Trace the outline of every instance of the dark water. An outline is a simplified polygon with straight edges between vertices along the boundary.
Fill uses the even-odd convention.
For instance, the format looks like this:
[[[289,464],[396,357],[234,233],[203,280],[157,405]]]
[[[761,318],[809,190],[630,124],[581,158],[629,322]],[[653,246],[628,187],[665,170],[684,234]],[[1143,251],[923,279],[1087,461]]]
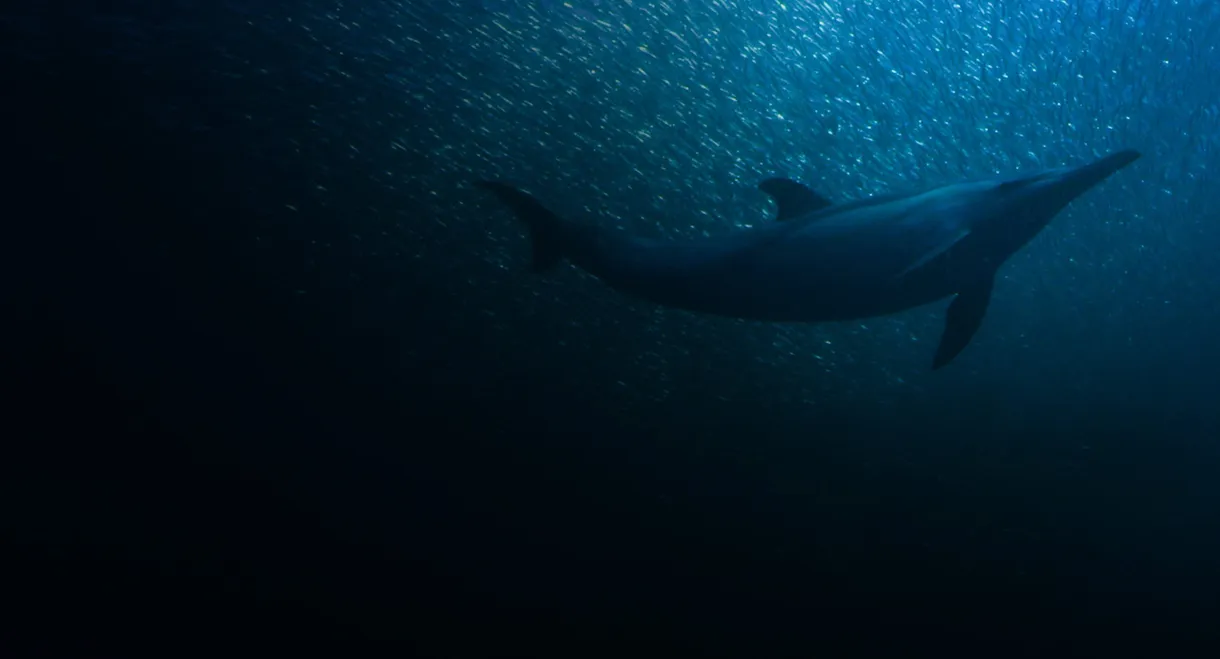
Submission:
[[[290,647],[375,640],[426,656],[667,655],[813,656],[971,647],[976,654],[1107,653],[1134,641],[1209,657],[1220,584],[1220,271],[1214,263],[1220,244],[1220,11],[1213,2],[1096,0],[997,2],[498,2],[108,3],[104,9],[43,3],[2,11],[6,222],[8,426],[0,455],[7,596],[21,613],[6,622],[4,642],[105,651],[145,644]],[[929,371],[944,305],[859,323],[800,326],[736,322],[655,308],[620,296],[569,267],[543,278],[527,274],[528,243],[507,213],[467,184],[474,178],[504,178],[526,186],[561,212],[659,237],[684,238],[767,220],[772,210],[754,185],[769,175],[795,176],[837,200],[1079,161],[1124,147],[1145,157],[1073,205],[1002,270],[985,324],[968,351],[944,371]]]

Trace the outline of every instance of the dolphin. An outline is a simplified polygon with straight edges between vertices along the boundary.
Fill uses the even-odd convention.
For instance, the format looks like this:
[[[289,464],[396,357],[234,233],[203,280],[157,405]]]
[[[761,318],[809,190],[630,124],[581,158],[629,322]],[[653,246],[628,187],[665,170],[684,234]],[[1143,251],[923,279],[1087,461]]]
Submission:
[[[793,180],[771,177],[758,185],[776,203],[777,219],[754,227],[687,241],[660,241],[560,218],[529,194],[505,182],[478,179],[473,185],[491,192],[523,222],[531,235],[534,272],[543,272],[566,259],[619,291],[668,307],[735,318],[777,322],[816,322],[854,320],[895,313],[950,297],[944,329],[931,365],[934,371],[951,362],[969,344],[986,314],[998,268],[1049,223],[1067,204],[1141,156],[1136,150],[1121,150],[1082,166],[1047,170],[1029,175],[953,184],[914,194],[894,194],[838,203]]]

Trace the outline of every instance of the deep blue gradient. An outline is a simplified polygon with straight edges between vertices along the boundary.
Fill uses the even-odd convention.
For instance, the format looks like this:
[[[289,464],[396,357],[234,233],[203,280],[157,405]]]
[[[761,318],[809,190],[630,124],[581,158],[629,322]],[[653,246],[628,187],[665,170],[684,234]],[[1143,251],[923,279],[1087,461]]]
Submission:
[[[1220,266],[1220,4],[1195,0],[703,2],[129,2],[36,4],[0,10],[6,203],[3,269],[10,322],[3,367],[13,381],[0,464],[4,596],[16,603],[2,638],[76,646],[75,657],[138,644],[252,648],[256,637],[276,656],[322,639],[391,641],[425,656],[660,655],[832,656],[970,645],[972,654],[1096,655],[1143,640],[1161,656],[1209,656],[1220,584]],[[982,330],[949,369],[928,371],[945,303],[870,320],[809,325],[745,322],[661,308],[614,292],[573,267],[533,276],[527,237],[471,179],[519,181],[560,213],[657,239],[700,237],[773,220],[774,207],[756,185],[774,175],[801,180],[837,201],[1079,163],[1127,147],[1144,158],[1072,204],[1003,267]]]

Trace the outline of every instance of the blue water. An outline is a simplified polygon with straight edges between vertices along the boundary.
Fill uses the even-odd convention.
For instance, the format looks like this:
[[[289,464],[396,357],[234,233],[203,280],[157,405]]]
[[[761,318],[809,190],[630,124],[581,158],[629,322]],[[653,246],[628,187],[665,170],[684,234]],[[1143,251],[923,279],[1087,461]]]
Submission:
[[[256,562],[309,547],[316,532],[347,548],[344,561],[300,559],[327,568],[353,617],[395,621],[406,608],[394,595],[430,573],[428,591],[474,607],[533,612],[522,630],[546,630],[568,615],[593,628],[673,629],[669,639],[753,638],[737,626],[808,649],[837,622],[811,631],[801,622],[811,607],[863,627],[978,618],[1051,648],[1053,634],[998,612],[1004,605],[1078,629],[1153,620],[1203,628],[1220,585],[1220,260],[1220,3],[1200,0],[642,1],[233,2],[125,3],[58,16],[41,4],[2,18],[22,76],[48,81],[47,126],[30,131],[30,154],[84,164],[36,203],[73,203],[90,189],[98,228],[85,239],[49,221],[42,246],[80,241],[54,280],[76,296],[55,315],[80,334],[117,400],[139,400],[169,427],[212,433],[183,452],[234,465],[307,511],[284,541],[221,522],[244,509],[213,479],[215,535],[236,538],[225,555]],[[470,181],[499,178],[525,187],[561,214],[657,238],[683,239],[771,221],[775,209],[755,185],[772,175],[799,179],[836,201],[1081,162],[1128,147],[1144,157],[1076,202],[1001,269],[987,317],[971,345],[945,370],[929,370],[946,303],[861,322],[808,325],[741,322],[664,309],[625,297],[571,267],[532,276],[523,228]],[[107,513],[89,512],[90,530],[145,509],[126,499]],[[148,512],[149,538],[164,524],[192,519]],[[242,553],[247,532],[277,549]]]

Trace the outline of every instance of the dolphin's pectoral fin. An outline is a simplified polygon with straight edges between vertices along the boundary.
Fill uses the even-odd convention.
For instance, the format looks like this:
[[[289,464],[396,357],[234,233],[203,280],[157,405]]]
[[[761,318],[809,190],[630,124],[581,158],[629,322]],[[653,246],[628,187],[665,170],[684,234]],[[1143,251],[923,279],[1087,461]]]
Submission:
[[[980,326],[988,306],[994,282],[994,273],[959,292],[948,308],[944,330],[933,361],[933,370],[941,368],[954,359],[969,343]]]
[[[798,182],[783,178],[772,178],[762,181],[759,185],[759,189],[770,196],[778,206],[776,221],[784,221],[809,214],[833,205],[832,201],[820,195],[808,187]]]

